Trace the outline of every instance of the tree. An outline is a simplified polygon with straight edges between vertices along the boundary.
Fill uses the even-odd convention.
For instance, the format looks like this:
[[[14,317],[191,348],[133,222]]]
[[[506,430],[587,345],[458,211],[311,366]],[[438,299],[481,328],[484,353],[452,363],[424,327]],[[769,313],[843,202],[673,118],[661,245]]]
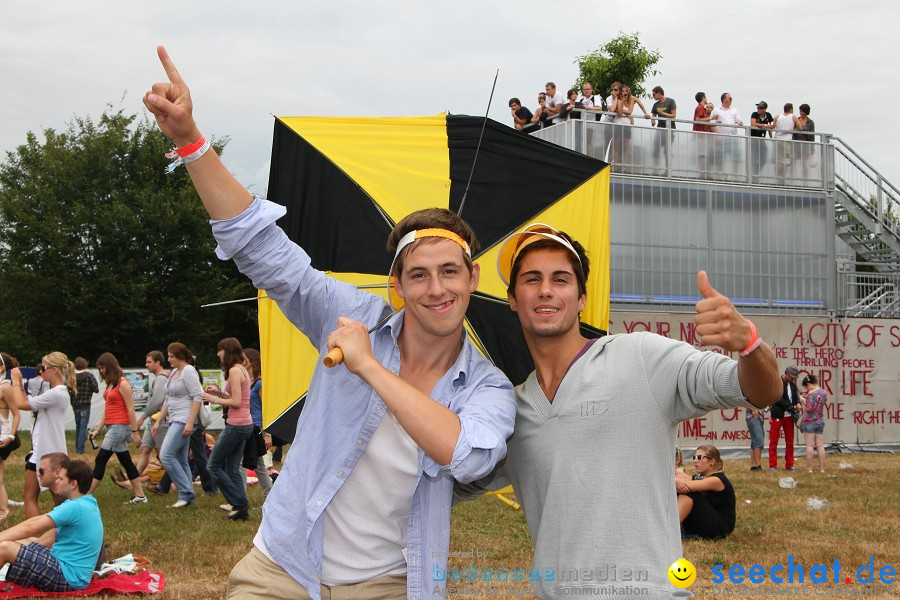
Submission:
[[[108,106],[97,123],[88,118],[74,118],[65,132],[45,129],[43,143],[32,133],[0,166],[0,305],[5,315],[0,333],[0,348],[17,356],[22,364],[33,364],[48,351],[61,350],[71,357],[82,355],[92,362],[104,351],[114,352],[123,366],[143,366],[145,353],[176,340],[186,343],[198,357],[200,365],[216,366],[215,349],[218,339],[233,335],[249,346],[258,344],[254,302],[201,310],[203,303],[256,295],[251,283],[229,262],[217,260],[206,214],[183,167],[168,175],[164,171],[171,144],[152,123]],[[220,151],[227,139],[214,144]]]
[[[579,77],[574,88],[578,89],[586,81],[592,83],[595,93],[604,94],[609,90],[613,82],[618,81],[630,86],[634,97],[643,97],[648,95],[642,84],[650,76],[655,76],[660,73],[654,68],[661,56],[658,50],[649,51],[641,45],[638,33],[626,34],[620,31],[619,36],[609,41],[590,54],[578,57],[575,62],[579,65]]]

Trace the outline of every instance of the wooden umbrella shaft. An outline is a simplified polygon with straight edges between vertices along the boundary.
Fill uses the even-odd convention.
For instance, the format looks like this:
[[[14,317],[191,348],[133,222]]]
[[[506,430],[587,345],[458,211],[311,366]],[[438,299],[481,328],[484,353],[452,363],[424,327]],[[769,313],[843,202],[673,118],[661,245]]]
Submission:
[[[335,347],[328,352],[323,359],[323,363],[326,367],[331,368],[342,363],[344,359],[343,353],[340,347]],[[396,314],[396,312],[391,312],[383,318],[375,325],[368,330],[369,334],[384,325],[390,318]]]

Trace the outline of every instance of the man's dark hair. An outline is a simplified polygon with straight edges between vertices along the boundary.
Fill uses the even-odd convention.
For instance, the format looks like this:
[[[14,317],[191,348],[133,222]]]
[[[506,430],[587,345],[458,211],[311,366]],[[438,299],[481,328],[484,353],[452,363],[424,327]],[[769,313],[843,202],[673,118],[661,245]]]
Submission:
[[[784,112],[788,112],[793,110],[793,104],[789,102],[788,102],[784,104]]]
[[[549,86],[554,88],[555,90],[557,86],[556,85],[554,82],[547,82],[545,85],[545,87]]]
[[[75,358],[73,362],[75,369],[80,370],[84,370],[87,368],[88,364],[87,360],[81,356]]]
[[[664,91],[662,87],[657,85],[652,90],[653,93],[658,93],[661,95],[665,95]]]
[[[695,102],[700,103],[706,96],[705,92],[700,91],[695,94]]]
[[[730,95],[730,93],[728,92],[723,92],[720,97],[720,101],[723,102],[726,96]]]
[[[86,462],[79,460],[66,460],[61,463],[60,468],[66,470],[66,475],[70,481],[76,481],[78,486],[79,492],[83,495],[89,493],[93,477],[93,472],[91,468]]]
[[[165,358],[162,352],[157,350],[150,351],[152,352],[147,353],[146,358],[150,358],[154,362],[160,363],[162,365]]]
[[[585,296],[587,292],[586,285],[590,267],[590,263],[583,246],[566,233],[559,231],[558,235],[569,242],[578,254],[578,258],[572,255],[568,249],[551,239],[541,239],[526,246],[515,259],[510,274],[508,292],[515,298],[515,286],[523,258],[533,250],[546,249],[560,249],[566,252],[577,281],[580,296]]]
[[[517,104],[521,106],[521,101],[517,98],[514,97],[509,100],[509,106],[511,107],[514,105],[512,104]]]
[[[468,243],[473,256],[480,247],[471,226],[452,211],[441,208],[431,208],[416,211],[408,215],[399,221],[390,234],[387,243],[387,251],[394,253],[402,237],[412,231],[433,228],[445,229],[457,234]],[[396,259],[393,272],[399,277],[403,270],[403,261],[411,249],[419,243],[431,243],[444,238],[426,238],[407,246]],[[473,265],[471,258],[464,254],[464,261],[471,274]]]

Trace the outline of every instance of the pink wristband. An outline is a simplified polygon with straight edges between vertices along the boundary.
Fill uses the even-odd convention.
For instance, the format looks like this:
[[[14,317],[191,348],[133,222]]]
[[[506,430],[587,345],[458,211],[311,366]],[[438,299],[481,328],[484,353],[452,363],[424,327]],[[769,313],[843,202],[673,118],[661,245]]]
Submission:
[[[762,344],[762,340],[758,333],[757,329],[754,323],[747,318],[747,322],[750,328],[751,335],[751,339],[747,347],[738,354],[741,356],[747,356],[755,350]]]
[[[201,136],[199,140],[193,143],[174,150],[179,157],[184,158],[192,154],[198,150],[203,146],[206,141],[205,137]]]

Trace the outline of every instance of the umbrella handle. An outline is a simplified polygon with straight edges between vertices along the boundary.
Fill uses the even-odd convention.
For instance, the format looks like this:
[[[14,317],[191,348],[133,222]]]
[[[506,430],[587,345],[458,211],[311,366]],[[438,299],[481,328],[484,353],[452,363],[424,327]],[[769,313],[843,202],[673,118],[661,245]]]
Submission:
[[[342,351],[339,347],[335,347],[325,355],[323,359],[323,363],[326,367],[331,368],[342,363],[344,359],[344,356]]]

